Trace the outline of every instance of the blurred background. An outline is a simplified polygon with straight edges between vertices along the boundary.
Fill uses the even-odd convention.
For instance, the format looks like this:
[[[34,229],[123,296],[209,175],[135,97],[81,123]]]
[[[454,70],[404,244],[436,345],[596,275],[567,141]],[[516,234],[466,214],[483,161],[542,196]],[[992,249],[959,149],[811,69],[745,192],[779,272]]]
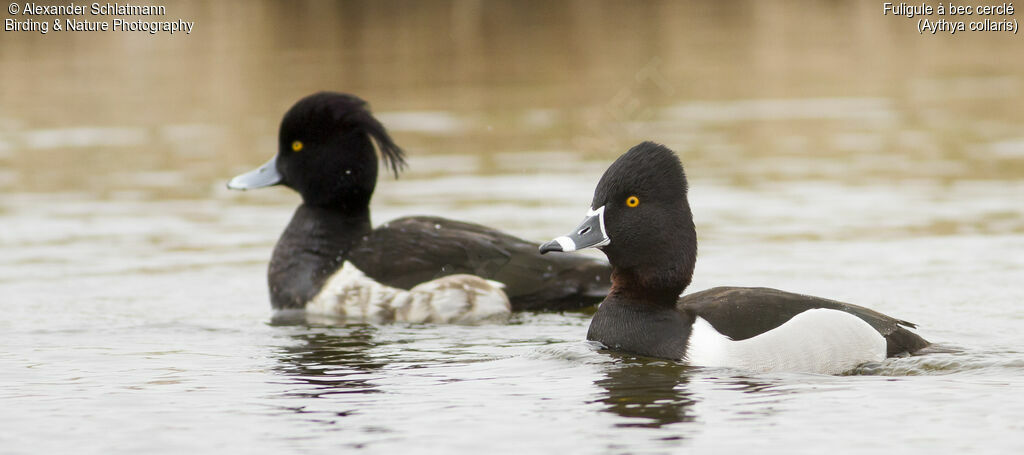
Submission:
[[[519,154],[554,153],[605,162],[644,138],[663,142],[679,152],[697,179],[720,178],[736,183],[815,178],[855,181],[1018,179],[1024,174],[1021,41],[1010,32],[919,35],[913,18],[884,16],[879,2],[709,1],[705,2],[527,1],[429,1],[167,2],[168,18],[196,22],[192,34],[4,32],[0,49],[0,189],[6,192],[82,193],[101,198],[208,198],[224,178],[272,155],[280,115],[300,97],[319,90],[349,91],[368,100],[412,158],[411,175],[434,172],[531,173],[544,159],[519,159]],[[464,157],[455,164],[431,159],[451,155]]]
[[[1021,451],[1021,403],[1024,236],[1024,37],[1006,32],[917,33],[917,19],[884,15],[881,1],[246,1],[164,1],[168,20],[195,21],[192,33],[0,32],[0,330],[3,334],[0,445],[14,453],[220,450],[334,452],[338,447],[478,452],[547,450],[652,453],[679,447],[855,450],[900,448],[905,454],[976,450]],[[859,371],[869,377],[748,376],[607,356],[582,346],[589,318],[580,314],[522,315],[502,327],[390,326],[275,326],[271,320],[264,274],[270,251],[300,198],[283,187],[238,194],[224,188],[229,177],[254,168],[274,155],[279,119],[298,98],[325,89],[364,97],[410,159],[400,179],[381,173],[372,207],[375,224],[403,215],[428,214],[484,223],[534,241],[547,240],[574,227],[587,208],[597,179],[612,160],[643,139],[664,143],[679,154],[687,171],[701,249],[691,291],[722,285],[766,286],[851,301],[919,324],[925,338],[964,349],[956,354],[897,359]]]

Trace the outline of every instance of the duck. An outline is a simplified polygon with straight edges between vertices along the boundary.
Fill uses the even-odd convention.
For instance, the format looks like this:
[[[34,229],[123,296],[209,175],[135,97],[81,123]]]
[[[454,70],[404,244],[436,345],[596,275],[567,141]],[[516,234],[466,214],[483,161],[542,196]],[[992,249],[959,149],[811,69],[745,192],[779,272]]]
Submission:
[[[684,169],[677,155],[665,145],[647,141],[633,147],[614,161],[600,178],[584,220],[571,232],[540,245],[541,254],[596,248],[604,253],[612,267],[611,290],[593,315],[586,338],[614,351],[686,362],[693,366],[733,368],[758,372],[801,372],[821,374],[842,374],[866,363],[882,361],[888,357],[912,354],[928,346],[929,342],[910,330],[916,325],[854,304],[767,288],[719,287],[681,296],[692,280],[697,254],[697,235],[687,195],[688,185]]]
[[[350,93],[318,92],[300,99],[284,114],[279,128],[277,153],[261,167],[230,179],[228,189],[247,190],[282,185],[297,192],[302,200],[274,247],[267,271],[271,307],[280,311],[299,310],[310,313],[340,316],[348,320],[376,322],[471,322],[507,319],[511,311],[556,311],[584,309],[601,301],[608,292],[611,267],[600,258],[541,256],[537,244],[482,225],[432,216],[408,216],[372,227],[369,205],[378,179],[378,152],[383,166],[397,178],[406,165],[405,152],[395,142],[364,100]]]

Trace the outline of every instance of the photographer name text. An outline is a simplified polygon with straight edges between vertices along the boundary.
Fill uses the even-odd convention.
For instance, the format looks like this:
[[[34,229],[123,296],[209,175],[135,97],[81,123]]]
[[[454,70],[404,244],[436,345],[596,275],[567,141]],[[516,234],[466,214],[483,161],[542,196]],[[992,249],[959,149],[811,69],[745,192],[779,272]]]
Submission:
[[[162,5],[139,5],[128,3],[104,3],[96,2],[89,4],[41,5],[33,2],[19,3],[9,3],[8,13],[15,17],[4,18],[4,32],[36,32],[44,35],[53,32],[145,32],[152,35],[160,33],[174,34],[180,32],[189,35],[193,30],[195,22],[176,18],[167,18],[167,7]]]

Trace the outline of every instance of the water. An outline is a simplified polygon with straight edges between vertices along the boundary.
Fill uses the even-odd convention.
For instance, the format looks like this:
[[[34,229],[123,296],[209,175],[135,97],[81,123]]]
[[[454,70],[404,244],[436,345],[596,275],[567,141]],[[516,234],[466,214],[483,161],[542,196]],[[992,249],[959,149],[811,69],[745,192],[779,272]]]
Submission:
[[[1024,338],[1021,334],[1024,266],[1024,71],[1019,38],[983,33],[920,37],[906,21],[880,17],[880,6],[781,2],[597,4],[455,2],[430,4],[302,3],[285,11],[273,2],[169,2],[168,10],[198,21],[193,36],[169,38],[95,34],[4,34],[0,49],[0,334],[0,453],[339,452],[523,453],[822,452],[1018,452],[1024,449]],[[264,276],[269,253],[298,199],[284,188],[233,194],[222,187],[227,178],[263,163],[273,151],[279,117],[296,98],[326,87],[365,96],[410,156],[410,170],[398,180],[382,175],[372,207],[375,223],[415,213],[481,222],[538,242],[564,232],[581,218],[600,173],[620,153],[643,138],[661,141],[678,151],[687,169],[701,248],[692,291],[719,285],[769,286],[859,303],[920,325],[919,333],[952,351],[867,365],[850,375],[754,374],[603,353],[584,341],[589,314],[517,314],[508,325],[364,325],[271,316]]]

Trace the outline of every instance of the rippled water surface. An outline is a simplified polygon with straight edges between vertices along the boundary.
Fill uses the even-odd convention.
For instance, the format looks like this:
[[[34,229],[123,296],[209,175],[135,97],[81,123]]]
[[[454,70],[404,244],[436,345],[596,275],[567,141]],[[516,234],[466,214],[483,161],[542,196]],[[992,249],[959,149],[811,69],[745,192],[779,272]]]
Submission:
[[[1024,65],[1020,37],[987,33],[920,37],[910,21],[883,17],[874,3],[712,2],[579,3],[456,1],[400,3],[167,2],[169,11],[198,21],[192,36],[3,33],[0,50],[0,453],[346,453],[358,448],[373,453],[695,453],[778,452],[1015,453],[1024,450]],[[323,88],[364,96],[409,155],[410,169],[398,180],[382,174],[372,208],[376,224],[403,215],[429,214],[480,222],[538,242],[562,233],[580,220],[602,171],[617,155],[642,139],[661,141],[677,151],[686,166],[701,248],[691,292],[719,285],[768,286],[855,302],[919,324],[918,332],[947,351],[865,365],[848,375],[762,374],[701,368],[598,351],[584,340],[590,314],[517,314],[508,325],[367,325],[271,315],[264,275],[270,251],[299,198],[284,188],[232,194],[223,187],[227,178],[261,164],[273,153],[278,118],[296,99]]]

